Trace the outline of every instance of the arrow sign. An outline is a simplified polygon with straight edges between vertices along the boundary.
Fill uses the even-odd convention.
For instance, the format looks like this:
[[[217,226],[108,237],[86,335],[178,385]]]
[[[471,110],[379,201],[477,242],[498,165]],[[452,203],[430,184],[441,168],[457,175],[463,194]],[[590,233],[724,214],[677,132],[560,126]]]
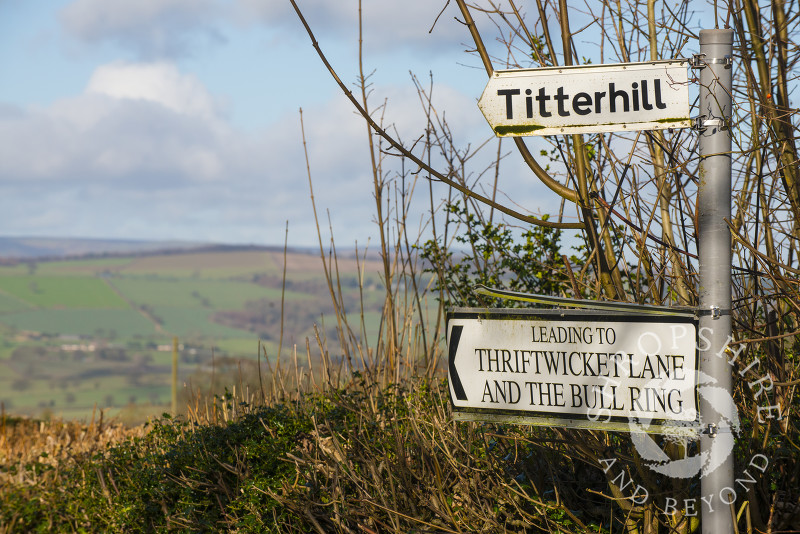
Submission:
[[[696,383],[697,377],[696,319],[688,316],[655,317],[638,314],[576,310],[496,310],[460,308],[447,313],[448,371],[452,406],[455,418],[469,420],[497,420],[609,430],[628,430],[631,422],[637,422],[637,431],[660,432],[667,426],[687,429],[687,433],[696,432],[698,427]]]
[[[497,136],[524,136],[682,128],[691,126],[688,81],[688,60],[661,61],[607,65],[591,65],[496,71],[491,77],[478,103],[481,110]]]
[[[459,325],[454,325],[450,331],[450,338],[448,343],[449,347],[449,373],[451,386],[456,397],[459,401],[466,401],[467,398],[460,380],[455,364],[455,356],[457,352],[461,334],[463,330],[463,326]]]

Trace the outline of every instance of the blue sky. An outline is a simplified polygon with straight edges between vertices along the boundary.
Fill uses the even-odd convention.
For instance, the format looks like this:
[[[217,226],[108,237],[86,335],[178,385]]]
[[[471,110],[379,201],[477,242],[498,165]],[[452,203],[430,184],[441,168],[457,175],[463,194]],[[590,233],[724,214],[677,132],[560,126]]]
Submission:
[[[233,243],[282,244],[287,220],[290,245],[307,246],[318,242],[310,203],[298,112],[302,106],[318,211],[326,220],[328,211],[338,245],[349,246],[376,236],[365,128],[321,64],[288,0],[0,0],[0,235],[182,240]],[[365,32],[365,70],[372,73],[372,103],[388,102],[384,120],[409,140],[423,130],[425,122],[409,71],[424,79],[433,72],[435,104],[447,118],[458,144],[477,146],[493,136],[475,104],[487,81],[477,59],[466,52],[470,35],[454,18],[460,15],[454,1],[448,5],[432,33],[428,32],[446,0],[364,0]],[[351,85],[357,78],[357,1],[298,0],[328,57],[345,82]],[[559,200],[530,176],[515,153],[501,167],[500,190],[530,213],[555,212]],[[411,209],[427,208],[428,197],[419,193]],[[441,199],[448,193],[439,185],[434,194]],[[494,139],[485,151],[490,155],[497,151]],[[478,160],[473,170],[479,173],[486,165]],[[395,159],[386,168],[400,168]],[[479,19],[486,32],[492,27]],[[538,141],[529,142],[536,153]]]
[[[301,246],[316,244],[297,110],[302,106],[318,210],[324,218],[329,210],[337,242],[346,247],[375,236],[372,191],[363,127],[322,65],[287,0],[141,0],[125,2],[102,0],[0,0],[0,203],[0,235],[186,240],[237,243],[282,244],[287,219],[290,244]],[[475,105],[486,79],[476,60],[464,52],[468,36],[454,20],[458,9],[450,4],[433,33],[427,33],[444,2],[415,0],[399,3],[387,1],[365,1],[365,67],[372,75],[374,103],[388,99],[387,120],[409,136],[424,124],[409,70],[424,78],[433,71],[439,103],[460,140],[479,144],[492,135]],[[357,2],[300,0],[320,41],[346,84],[356,81]]]

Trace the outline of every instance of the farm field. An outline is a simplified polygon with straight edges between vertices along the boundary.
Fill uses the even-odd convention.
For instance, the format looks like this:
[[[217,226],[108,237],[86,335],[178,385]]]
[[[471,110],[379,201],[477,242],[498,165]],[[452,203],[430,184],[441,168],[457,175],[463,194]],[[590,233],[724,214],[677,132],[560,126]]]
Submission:
[[[168,410],[171,396],[171,354],[173,337],[179,339],[179,384],[201,388],[214,362],[256,361],[260,342],[270,360],[276,358],[281,329],[281,303],[284,251],[219,249],[207,251],[190,251],[120,257],[85,258],[0,265],[0,402],[6,413],[39,417],[90,418],[94,410],[101,409],[109,416],[141,418]],[[304,348],[307,335],[313,339],[315,324],[328,339],[336,339],[335,320],[324,320],[333,310],[319,255],[291,251],[286,255],[283,354],[289,354],[294,343]],[[363,297],[368,335],[376,336],[381,314],[382,288],[375,260],[363,265],[363,288],[360,293],[356,259],[338,258],[345,306],[358,315]]]

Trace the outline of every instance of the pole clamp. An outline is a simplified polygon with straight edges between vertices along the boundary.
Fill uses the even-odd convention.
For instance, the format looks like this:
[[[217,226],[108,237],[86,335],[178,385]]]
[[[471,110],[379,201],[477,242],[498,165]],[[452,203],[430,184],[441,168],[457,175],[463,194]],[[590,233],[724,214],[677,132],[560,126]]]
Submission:
[[[706,58],[704,53],[699,53],[697,54],[693,54],[691,58],[689,58],[689,64],[691,68],[700,69],[704,68],[708,65],[717,64],[723,65],[724,68],[731,68],[733,63],[731,55],[726,55],[722,58]]]
[[[718,118],[707,118],[706,115],[701,115],[692,118],[692,128],[696,131],[702,131],[708,128],[718,127],[721,131],[727,129],[728,127],[724,119]]]
[[[730,309],[722,309],[718,306],[714,305],[710,305],[707,309],[696,309],[696,317],[705,316],[709,316],[713,319],[718,319],[724,315],[731,315]]]
[[[702,429],[698,431],[700,435],[707,435],[712,438],[713,438],[722,433],[729,434],[727,433],[733,434],[738,433],[738,430],[734,431],[729,425],[722,422],[722,426],[712,423],[707,424],[705,428],[700,427]]]

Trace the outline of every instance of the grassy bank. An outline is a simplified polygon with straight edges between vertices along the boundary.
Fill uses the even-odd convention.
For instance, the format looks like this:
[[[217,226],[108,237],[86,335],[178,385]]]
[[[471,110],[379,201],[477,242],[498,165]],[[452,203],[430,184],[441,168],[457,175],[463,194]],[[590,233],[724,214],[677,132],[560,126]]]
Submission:
[[[84,427],[55,422],[34,425],[24,421],[6,422],[0,441],[0,486],[4,505],[0,510],[0,532],[88,531],[145,532],[173,530],[251,532],[487,532],[536,530],[569,532],[606,531],[612,505],[600,496],[581,510],[568,510],[553,486],[580,491],[588,485],[603,489],[602,472],[556,454],[557,450],[542,444],[558,438],[544,431],[537,440],[517,429],[451,422],[448,411],[446,384],[436,379],[380,389],[358,375],[345,386],[325,388],[302,395],[279,393],[250,405],[245,395],[229,393],[197,406],[188,419],[163,418],[133,430],[95,424]]]

